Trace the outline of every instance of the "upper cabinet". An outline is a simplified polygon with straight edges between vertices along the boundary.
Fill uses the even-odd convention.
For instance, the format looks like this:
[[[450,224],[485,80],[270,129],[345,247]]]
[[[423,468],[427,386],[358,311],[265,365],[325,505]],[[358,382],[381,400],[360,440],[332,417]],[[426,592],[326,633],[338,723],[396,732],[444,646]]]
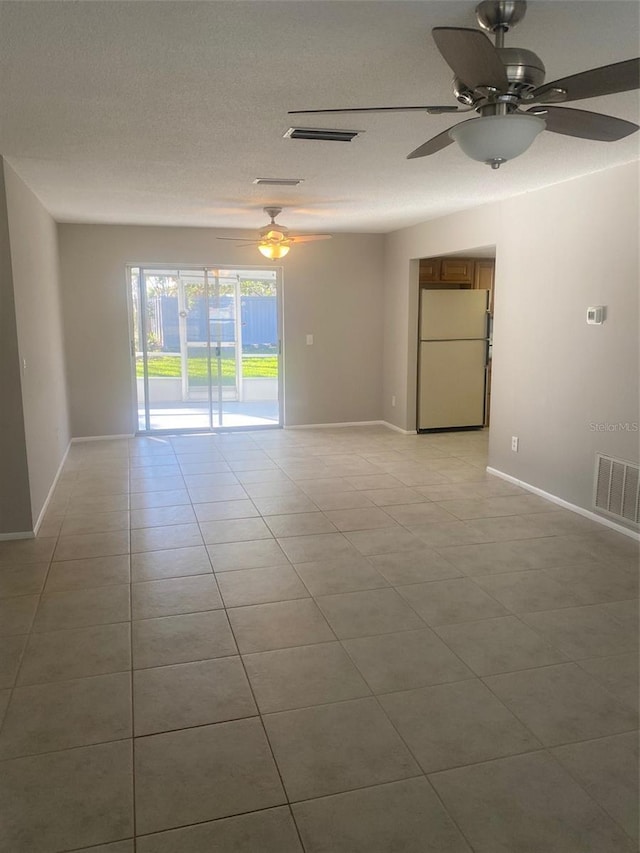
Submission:
[[[431,259],[421,259],[419,269],[419,279],[420,283],[434,282],[438,282],[442,279],[440,278],[441,270],[441,259],[437,258]]]
[[[473,281],[475,263],[473,259],[467,258],[443,258],[441,261],[441,281],[446,282],[467,283],[471,284]]]
[[[421,286],[443,288],[485,289],[489,291],[489,312],[493,313],[493,297],[495,260],[491,258],[453,257],[421,258],[419,268],[419,282]]]
[[[495,260],[490,258],[476,260],[475,264],[474,289],[484,289],[489,290],[489,313],[493,313],[494,276],[495,270]]]

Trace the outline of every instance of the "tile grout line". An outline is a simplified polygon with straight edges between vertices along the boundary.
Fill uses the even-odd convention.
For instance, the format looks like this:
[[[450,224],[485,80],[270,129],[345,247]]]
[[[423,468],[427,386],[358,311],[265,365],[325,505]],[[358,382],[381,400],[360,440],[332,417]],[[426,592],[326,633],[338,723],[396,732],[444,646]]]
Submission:
[[[441,805],[444,813],[448,816],[452,823],[458,830],[463,838],[468,842],[469,846],[473,849],[470,838],[469,840],[461,827],[446,807],[435,788],[431,783],[427,773],[423,769],[421,764],[417,757],[403,736],[387,713],[378,696],[374,692],[373,697],[376,701],[377,705],[384,717],[391,726],[421,772],[422,776],[426,781]]]
[[[130,656],[131,726],[131,756],[132,784],[131,795],[132,817],[132,829],[133,839],[132,843],[133,853],[137,851],[137,843],[136,774],[135,702],[135,683],[134,672],[133,603],[132,537],[131,518],[131,467],[130,444],[128,441],[128,469],[129,473],[128,480],[129,487],[127,496],[129,525],[129,598],[130,616],[129,633]]]
[[[427,775],[428,781],[440,800],[440,795],[429,777],[443,774],[462,769],[496,763],[506,759],[532,755],[546,755],[562,771],[566,773],[581,790],[584,795],[588,798],[595,809],[612,821],[634,844],[638,840],[630,836],[624,828],[590,793],[584,785],[551,751],[557,747],[544,746],[540,749],[523,752],[512,755],[489,759],[473,764],[440,770]],[[636,733],[636,729],[619,734]],[[567,745],[575,743],[586,743],[592,741],[578,741]],[[607,735],[611,737],[616,735]]]
[[[578,776],[555,755],[552,750],[557,749],[557,746],[547,747],[546,751],[550,758],[566,773],[571,777],[574,782],[581,788],[597,809],[608,816],[622,830],[632,843],[638,844],[638,839],[633,837],[618,820],[605,806],[599,803],[591,794],[584,782],[580,780]],[[608,735],[590,740],[601,740],[608,737],[617,736],[615,735]],[[637,728],[628,732],[618,733],[623,734],[637,733]],[[592,742],[590,741],[581,741],[576,743]],[[564,744],[558,746],[566,746]]]
[[[283,777],[267,732],[262,712],[256,698],[254,688],[246,668],[244,657],[240,651],[235,632],[227,614],[227,619],[234,639],[246,681],[248,685],[257,713],[265,740],[282,789],[290,815],[294,825],[302,850],[305,850],[299,828],[291,807],[291,803]]]
[[[256,698],[254,688],[246,668],[246,664],[243,656],[240,650],[236,635],[231,620],[229,617],[224,599],[221,595],[228,623],[236,646],[247,684],[251,693],[254,704],[256,708],[262,729],[263,734],[269,750],[273,764],[276,770],[292,822],[299,841],[302,852],[306,849],[302,839],[301,833],[292,808],[290,799],[284,781],[280,767],[278,763],[270,740],[267,732],[262,712]]]

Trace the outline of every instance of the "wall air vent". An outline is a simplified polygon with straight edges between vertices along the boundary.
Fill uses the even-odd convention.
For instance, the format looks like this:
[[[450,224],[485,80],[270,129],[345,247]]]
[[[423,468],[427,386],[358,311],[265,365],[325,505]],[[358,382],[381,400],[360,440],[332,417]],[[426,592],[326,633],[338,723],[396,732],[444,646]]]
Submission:
[[[346,142],[350,142],[363,131],[341,130],[322,128],[310,128],[290,127],[285,133],[283,138],[327,141]]]
[[[595,487],[594,492],[594,507],[601,512],[636,525],[640,524],[640,470],[639,465],[596,453]]]
[[[297,186],[301,184],[304,179],[290,178],[256,178],[252,183],[258,185],[283,186]]]

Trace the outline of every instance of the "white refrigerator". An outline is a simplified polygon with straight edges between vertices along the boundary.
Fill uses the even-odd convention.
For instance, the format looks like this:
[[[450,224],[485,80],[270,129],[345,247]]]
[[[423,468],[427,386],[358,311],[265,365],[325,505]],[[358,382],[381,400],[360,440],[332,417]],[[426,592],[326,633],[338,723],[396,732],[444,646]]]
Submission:
[[[488,325],[488,290],[429,290],[425,289],[421,292],[418,392],[418,430],[424,430],[483,426],[485,418],[485,398],[486,368],[489,348]]]

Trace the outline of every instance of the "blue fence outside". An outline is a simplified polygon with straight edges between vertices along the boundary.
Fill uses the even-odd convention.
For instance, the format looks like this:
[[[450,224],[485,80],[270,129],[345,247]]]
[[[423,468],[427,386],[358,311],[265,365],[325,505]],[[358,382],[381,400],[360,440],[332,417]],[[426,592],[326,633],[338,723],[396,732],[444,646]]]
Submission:
[[[251,296],[241,296],[242,347],[253,346],[276,346],[278,341],[277,330],[277,297]],[[157,326],[162,350],[166,352],[180,352],[180,346],[178,320],[178,298],[171,296],[162,296],[157,299]],[[235,341],[235,322],[233,316],[234,300],[230,297],[221,297],[217,319],[209,319],[211,341],[231,342]],[[194,342],[207,342],[207,301],[205,297],[197,297],[191,300],[187,320],[187,341]]]

